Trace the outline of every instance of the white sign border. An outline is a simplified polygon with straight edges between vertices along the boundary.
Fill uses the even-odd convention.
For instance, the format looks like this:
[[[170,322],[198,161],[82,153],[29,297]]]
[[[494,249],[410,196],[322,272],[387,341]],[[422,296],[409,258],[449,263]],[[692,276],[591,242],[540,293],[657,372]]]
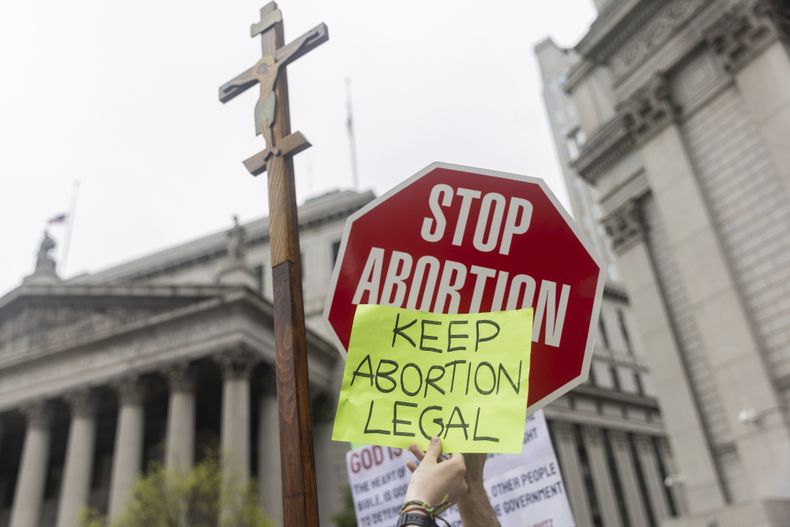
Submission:
[[[535,184],[541,188],[561,215],[579,241],[585,248],[600,269],[597,282],[592,314],[590,321],[581,374],[527,408],[528,415],[544,407],[581,384],[587,380],[594,350],[597,324],[599,318],[606,278],[606,270],[602,260],[589,240],[584,236],[579,227],[562,205],[543,179],[510,173],[442,162],[434,162],[367,204],[348,217],[345,224],[338,253],[338,259],[335,264],[326,298],[322,319],[329,329],[329,334],[344,361],[347,353],[334,328],[329,321],[329,313],[339,274],[345,254],[346,243],[354,221],[434,170],[440,168],[479,175],[508,179]]]

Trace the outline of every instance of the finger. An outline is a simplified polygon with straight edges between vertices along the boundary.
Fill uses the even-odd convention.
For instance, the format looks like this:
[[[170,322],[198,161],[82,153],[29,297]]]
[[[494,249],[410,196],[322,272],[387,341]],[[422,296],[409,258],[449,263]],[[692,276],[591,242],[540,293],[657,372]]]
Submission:
[[[417,469],[417,465],[416,463],[412,461],[408,461],[406,464],[409,469],[412,473]]]
[[[464,454],[457,453],[452,455],[452,456],[449,460],[450,463],[456,464],[464,468],[465,470],[466,466],[465,461]]]
[[[418,461],[422,461],[423,457],[424,459],[425,453],[415,444],[411,444],[409,448],[410,452],[416,457]]]
[[[441,452],[441,440],[436,436],[432,438],[425,455],[423,462],[427,461],[431,463],[436,463],[438,457]]]

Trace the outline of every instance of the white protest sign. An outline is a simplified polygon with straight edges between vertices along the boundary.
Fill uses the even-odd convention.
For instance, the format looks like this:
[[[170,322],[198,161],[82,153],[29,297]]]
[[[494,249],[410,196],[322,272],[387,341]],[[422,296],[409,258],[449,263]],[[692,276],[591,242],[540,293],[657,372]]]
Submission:
[[[575,527],[574,522],[543,412],[539,410],[527,419],[524,437],[524,448],[520,454],[490,454],[485,465],[484,482],[490,500],[502,527]],[[411,474],[404,464],[413,457],[410,452],[381,446],[366,446],[347,452],[347,466],[357,520],[359,527],[392,526],[403,502]],[[454,527],[462,526],[456,507],[441,515]]]

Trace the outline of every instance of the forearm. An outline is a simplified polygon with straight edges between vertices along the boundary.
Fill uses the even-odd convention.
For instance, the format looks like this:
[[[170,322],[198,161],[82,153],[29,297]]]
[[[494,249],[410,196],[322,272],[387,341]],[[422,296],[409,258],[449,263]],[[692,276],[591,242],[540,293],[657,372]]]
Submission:
[[[458,505],[463,527],[490,527],[499,525],[496,514],[493,509],[487,496],[484,487],[480,486],[470,487],[466,495],[459,501]]]

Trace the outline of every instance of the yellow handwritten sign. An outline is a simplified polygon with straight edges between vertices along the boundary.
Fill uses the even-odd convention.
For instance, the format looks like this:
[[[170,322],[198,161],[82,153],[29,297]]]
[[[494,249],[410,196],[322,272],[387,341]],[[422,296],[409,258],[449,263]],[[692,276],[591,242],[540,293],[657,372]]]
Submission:
[[[517,453],[521,451],[527,403],[533,309],[474,314],[435,314],[387,306],[359,305],[356,310],[333,431],[334,440],[405,448],[412,443],[425,446],[433,435],[441,436],[443,452]]]

